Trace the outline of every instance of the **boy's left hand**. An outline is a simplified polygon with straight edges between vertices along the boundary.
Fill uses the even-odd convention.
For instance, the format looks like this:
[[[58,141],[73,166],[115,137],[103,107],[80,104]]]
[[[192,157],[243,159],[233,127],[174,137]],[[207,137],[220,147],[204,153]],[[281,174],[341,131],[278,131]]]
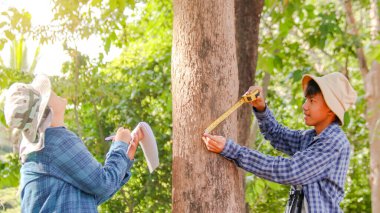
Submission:
[[[204,133],[202,138],[208,150],[215,153],[221,153],[223,150],[225,146],[226,142],[226,138],[222,136],[212,135],[205,133]]]

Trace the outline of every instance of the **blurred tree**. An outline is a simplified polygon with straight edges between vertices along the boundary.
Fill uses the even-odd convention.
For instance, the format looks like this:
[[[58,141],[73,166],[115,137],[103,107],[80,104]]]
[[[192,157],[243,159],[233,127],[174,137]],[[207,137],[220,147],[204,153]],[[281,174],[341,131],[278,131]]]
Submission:
[[[0,10],[1,11],[0,16],[0,51],[3,49],[5,44],[10,41],[14,41],[21,40],[24,36],[28,37],[31,33],[30,29],[31,27],[31,16],[28,12],[22,11],[21,12],[15,8],[9,8],[8,10],[4,11]]]
[[[239,91],[238,95],[244,94],[250,86],[254,85],[258,54],[259,34],[259,28],[261,13],[265,2],[261,0],[254,1],[246,0],[235,0],[235,17],[236,39],[236,49],[239,80]],[[238,142],[243,145],[248,145],[248,141],[249,131],[245,130],[249,126],[251,122],[252,108],[248,105],[244,105],[238,109]]]
[[[142,212],[148,209],[154,212],[167,212],[171,206],[171,175],[170,171],[171,161],[171,97],[170,93],[171,27],[171,3],[167,1],[150,1],[134,13],[140,18],[125,25],[129,30],[127,43],[120,37],[113,37],[111,43],[122,43],[124,50],[118,58],[106,64],[101,53],[97,59],[92,59],[77,50],[71,41],[65,42],[65,48],[72,59],[63,65],[64,76],[56,79],[56,91],[67,98],[73,107],[67,110],[68,126],[74,129],[82,138],[91,151],[99,161],[103,161],[104,156],[110,145],[104,141],[104,137],[112,133],[121,125],[132,128],[140,121],[147,121],[152,127],[157,139],[161,165],[153,174],[149,174],[141,152],[137,153],[135,165],[132,169],[133,177],[114,197],[98,208],[102,212]],[[104,34],[112,32],[111,25]],[[115,21],[111,24],[117,25]]]
[[[32,63],[28,63],[28,58],[27,53],[28,53],[24,38],[19,39],[21,40],[14,40],[12,41],[12,45],[10,48],[10,65],[9,67],[15,70],[18,70],[22,72],[34,73],[35,68],[37,64],[40,48],[38,47],[36,48],[33,59],[32,58]]]
[[[373,213],[378,211],[375,209],[380,209],[380,155],[378,154],[380,151],[380,76],[380,56],[377,50],[371,52],[377,52],[368,59],[365,56],[361,37],[352,8],[352,4],[351,0],[344,0],[344,7],[346,12],[347,22],[350,28],[350,34],[358,40],[355,44],[357,58],[362,76],[366,94],[365,98],[367,102],[367,110],[366,117],[369,130],[370,146],[370,153],[371,159],[370,163],[371,171],[370,179],[372,192],[371,199]],[[376,0],[370,0],[370,23],[371,45],[374,50],[379,48],[379,40],[378,40],[380,28],[380,20],[378,14],[378,8],[379,2]],[[371,64],[371,67],[367,64]]]
[[[236,50],[239,81],[239,88],[238,95],[240,96],[245,93],[250,86],[254,85],[258,54],[259,36],[259,27],[261,15],[264,4],[263,0],[252,1],[250,0],[235,0],[235,27],[236,31],[235,35],[236,39]],[[250,105],[242,105],[237,111],[238,128],[237,126],[238,133],[237,142],[242,145],[248,146],[249,142],[250,128],[246,128],[251,125],[252,109]],[[246,206],[246,211],[249,211],[249,205]],[[243,178],[244,184],[245,189],[245,178]],[[240,172],[244,175],[241,169]]]

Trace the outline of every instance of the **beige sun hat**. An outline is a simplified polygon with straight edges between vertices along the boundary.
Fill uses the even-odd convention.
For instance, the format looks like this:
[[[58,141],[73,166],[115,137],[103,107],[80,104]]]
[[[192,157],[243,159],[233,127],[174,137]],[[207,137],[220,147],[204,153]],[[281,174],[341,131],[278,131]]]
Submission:
[[[15,83],[11,85],[6,94],[4,108],[4,113],[6,122],[9,127],[17,129],[21,131],[22,139],[20,147],[20,156],[22,160],[29,153],[40,150],[44,147],[44,133],[46,128],[50,125],[51,117],[52,117],[51,112],[47,106],[51,95],[51,84],[49,78],[45,75],[37,75],[31,84]]]
[[[318,84],[320,88],[325,101],[327,105],[335,114],[338,118],[342,126],[344,123],[344,114],[348,109],[350,107],[354,105],[357,97],[357,94],[350,84],[347,78],[343,74],[338,72],[334,72],[321,77],[317,77],[312,75],[307,74],[303,76],[302,81],[302,85],[304,93],[311,78]]]

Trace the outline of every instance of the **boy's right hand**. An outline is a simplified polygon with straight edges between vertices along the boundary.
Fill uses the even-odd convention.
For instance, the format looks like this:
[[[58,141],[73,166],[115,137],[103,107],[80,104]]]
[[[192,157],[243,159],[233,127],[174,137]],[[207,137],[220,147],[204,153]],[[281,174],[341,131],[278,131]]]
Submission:
[[[259,90],[259,95],[254,101],[250,102],[251,105],[256,108],[257,111],[262,112],[265,110],[266,106],[265,100],[263,96],[263,91],[262,87],[258,86],[251,86],[245,94],[250,93],[256,90]]]

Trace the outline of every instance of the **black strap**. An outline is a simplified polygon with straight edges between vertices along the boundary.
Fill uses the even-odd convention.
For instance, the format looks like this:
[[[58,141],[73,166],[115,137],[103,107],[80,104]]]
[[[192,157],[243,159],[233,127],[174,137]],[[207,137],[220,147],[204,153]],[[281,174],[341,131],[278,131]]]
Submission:
[[[304,197],[303,190],[301,189],[292,189],[289,196],[289,200],[288,203],[290,211],[288,212],[293,213],[301,213],[302,209],[303,201]]]

